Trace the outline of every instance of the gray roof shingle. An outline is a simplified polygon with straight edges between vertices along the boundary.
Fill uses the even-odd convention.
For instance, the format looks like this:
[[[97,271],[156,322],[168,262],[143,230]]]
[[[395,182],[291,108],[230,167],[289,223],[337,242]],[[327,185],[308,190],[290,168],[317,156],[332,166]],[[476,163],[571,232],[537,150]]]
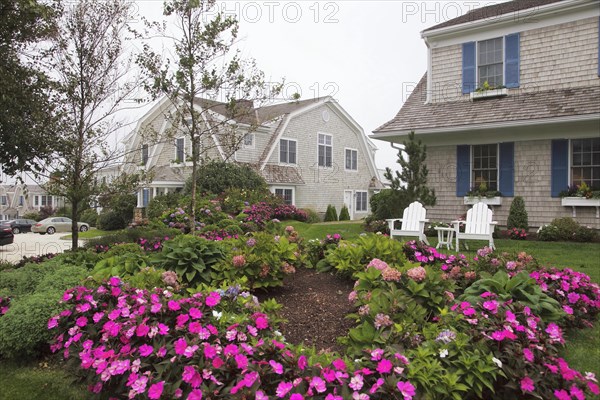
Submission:
[[[600,113],[600,86],[580,87],[525,93],[512,93],[504,97],[473,101],[463,100],[425,104],[426,94],[427,75],[426,73],[396,116],[390,121],[376,129],[374,133],[383,133],[397,131],[422,130],[515,121],[539,120],[548,118],[569,117],[583,115],[591,115]]]
[[[488,18],[491,18],[510,13],[517,13],[520,11],[527,10],[553,3],[559,2],[564,0],[514,0],[512,1],[474,9],[461,16],[426,29],[422,32],[426,32],[442,28],[458,25]]]

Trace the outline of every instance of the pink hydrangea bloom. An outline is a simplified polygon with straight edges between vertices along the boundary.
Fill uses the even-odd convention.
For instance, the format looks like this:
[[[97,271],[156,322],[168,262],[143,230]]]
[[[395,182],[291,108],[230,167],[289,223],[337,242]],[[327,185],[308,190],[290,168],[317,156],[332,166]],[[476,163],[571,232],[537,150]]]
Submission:
[[[407,271],[407,276],[411,279],[417,282],[419,282],[423,281],[426,277],[426,269],[420,266],[418,267],[412,268]]]

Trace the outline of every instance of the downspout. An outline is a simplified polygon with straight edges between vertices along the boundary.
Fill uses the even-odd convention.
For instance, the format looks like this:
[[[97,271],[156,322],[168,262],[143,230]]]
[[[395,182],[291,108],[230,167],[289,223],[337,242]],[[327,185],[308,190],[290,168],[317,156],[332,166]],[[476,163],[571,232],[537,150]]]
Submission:
[[[432,49],[426,37],[425,39],[425,43],[427,47],[428,59],[427,77],[426,98],[426,103],[424,104],[430,104],[432,101],[432,94],[433,90],[432,83],[433,85],[432,72]]]

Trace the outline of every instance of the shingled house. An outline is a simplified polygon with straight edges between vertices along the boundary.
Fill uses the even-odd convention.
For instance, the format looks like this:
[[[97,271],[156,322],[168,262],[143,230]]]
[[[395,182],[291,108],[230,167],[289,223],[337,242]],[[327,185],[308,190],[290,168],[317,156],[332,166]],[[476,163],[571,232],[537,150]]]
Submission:
[[[562,199],[559,194],[570,186],[585,183],[600,190],[600,129],[599,4],[597,0],[517,0],[473,10],[462,16],[424,30],[421,34],[428,49],[428,70],[395,117],[374,131],[373,138],[400,144],[412,130],[428,147],[429,184],[436,189],[437,205],[427,212],[431,220],[451,221],[465,212],[476,199],[467,195],[483,183],[491,190],[499,190],[500,196],[483,199],[494,207],[495,219],[505,225],[512,200],[516,195],[524,197],[531,227],[539,226],[561,216],[573,216],[581,223],[600,229],[600,199]]]
[[[334,204],[339,211],[344,204],[348,206],[352,219],[364,218],[369,212],[369,200],[372,193],[382,188],[374,160],[376,148],[353,118],[331,97],[290,102],[255,108],[249,103],[248,112],[234,122],[242,141],[231,154],[218,132],[205,137],[203,159],[222,160],[248,164],[258,171],[266,180],[272,192],[283,197],[286,203],[324,213],[329,204]],[[138,192],[138,208],[143,209],[153,197],[183,188],[186,180],[191,174],[191,144],[186,136],[173,136],[168,115],[173,107],[166,98],[158,102],[140,120],[136,128],[125,140],[129,154],[124,167],[130,171],[141,169],[152,172],[153,180]],[[226,113],[224,105],[217,102],[198,99],[197,104],[198,110],[209,107],[208,111],[218,117]],[[149,128],[154,133],[151,138],[144,134]]]

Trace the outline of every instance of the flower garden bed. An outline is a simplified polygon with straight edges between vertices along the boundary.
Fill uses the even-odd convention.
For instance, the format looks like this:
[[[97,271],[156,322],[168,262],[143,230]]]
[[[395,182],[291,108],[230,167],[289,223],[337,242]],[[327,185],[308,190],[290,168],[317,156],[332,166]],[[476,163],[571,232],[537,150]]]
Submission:
[[[328,235],[324,240],[305,240],[293,229],[261,217],[252,222],[264,230],[225,237],[183,235],[161,239],[145,238],[134,243],[102,246],[86,253],[58,256],[34,268],[26,265],[22,274],[3,281],[8,283],[40,273],[48,262],[70,277],[73,265],[79,266],[78,274],[95,278],[66,291],[48,323],[53,338],[52,351],[67,363],[65,369],[84,382],[99,398],[272,399],[417,399],[589,398],[599,391],[594,375],[572,369],[559,355],[567,329],[585,329],[595,321],[600,310],[600,290],[586,275],[567,269],[561,271],[540,267],[534,258],[526,254],[495,253],[485,247],[472,257],[439,254],[435,249],[413,241],[403,244],[382,235],[366,234],[352,240],[343,240],[340,235]],[[16,312],[23,309],[21,293],[13,300],[0,299],[0,328],[17,317]],[[0,351],[8,346],[0,329]],[[257,207],[244,215],[261,215]],[[73,287],[74,276],[63,284]],[[248,290],[260,296],[260,302]]]

